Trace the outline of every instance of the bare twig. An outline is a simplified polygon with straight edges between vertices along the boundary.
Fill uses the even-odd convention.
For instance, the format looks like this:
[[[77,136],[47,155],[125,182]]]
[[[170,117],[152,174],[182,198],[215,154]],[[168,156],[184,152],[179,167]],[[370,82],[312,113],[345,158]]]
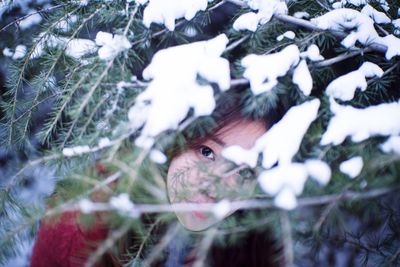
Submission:
[[[213,240],[217,233],[217,229],[218,228],[214,227],[206,231],[205,235],[202,240],[198,249],[196,260],[194,264],[193,263],[193,267],[203,267],[204,265],[208,250],[209,250],[212,244]]]
[[[95,252],[91,254],[85,265],[85,267],[91,267],[95,265],[99,258],[111,248],[114,246],[115,242],[117,242],[121,237],[127,233],[131,226],[130,221],[122,226],[118,229],[111,232],[111,233],[106,240],[102,242],[101,246],[99,246]]]
[[[288,212],[284,211],[283,211],[280,216],[281,222],[282,237],[283,249],[283,254],[285,267],[292,267],[294,262],[293,243],[291,226],[289,217]]]
[[[180,227],[178,223],[173,226],[169,228],[167,232],[161,240],[152,250],[149,256],[142,262],[141,266],[146,267],[151,266],[152,263],[160,256],[162,251],[164,250],[177,234]]]
[[[251,35],[246,35],[232,43],[227,47],[226,48],[224,51],[224,53],[228,52],[232,50],[238,46],[239,45],[246,41],[250,36]]]
[[[319,205],[325,205],[339,200],[343,201],[361,199],[368,199],[377,197],[391,193],[399,190],[400,186],[396,186],[391,188],[381,188],[363,192],[358,192],[346,191],[340,194],[335,194],[312,197],[298,198],[298,208]],[[135,211],[140,214],[151,213],[174,212],[186,212],[195,211],[212,212],[218,204],[216,203],[175,203],[173,204],[135,204]],[[251,199],[247,200],[235,201],[230,202],[230,212],[238,210],[243,210],[273,208],[275,207],[274,201],[270,199]],[[91,212],[112,211],[116,209],[107,203],[92,203]],[[63,205],[58,208],[58,212],[63,212],[80,210],[79,204],[70,205],[68,202],[68,205]]]
[[[353,57],[364,53],[373,51],[374,50],[370,47],[369,47],[362,49],[358,49],[354,51],[352,51],[348,53],[341,54],[335,57],[321,61],[315,63],[314,66],[317,67],[326,67],[337,63]]]

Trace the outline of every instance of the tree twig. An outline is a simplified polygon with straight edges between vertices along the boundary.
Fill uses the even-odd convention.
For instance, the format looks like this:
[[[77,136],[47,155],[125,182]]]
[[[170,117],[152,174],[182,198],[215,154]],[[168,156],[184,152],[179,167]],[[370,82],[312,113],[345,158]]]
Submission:
[[[43,13],[66,6],[67,4],[65,3],[63,4],[61,4],[47,8],[39,10],[35,12],[30,13],[15,20],[9,23],[2,28],[1,27],[0,32],[4,31],[5,30],[14,24],[18,24],[21,21],[31,16],[38,14]]]

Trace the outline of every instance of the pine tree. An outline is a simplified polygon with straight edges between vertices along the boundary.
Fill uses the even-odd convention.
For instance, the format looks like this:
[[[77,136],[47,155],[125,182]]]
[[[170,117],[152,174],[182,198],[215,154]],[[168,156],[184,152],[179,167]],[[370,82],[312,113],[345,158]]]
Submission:
[[[137,239],[135,246],[127,252],[126,266],[146,266],[156,262],[179,231],[172,212],[177,209],[193,209],[193,205],[174,206],[168,203],[164,179],[171,150],[184,146],[188,137],[203,136],[216,126],[211,116],[215,102],[223,102],[231,89],[238,92],[245,117],[262,118],[280,109],[283,116],[267,133],[261,146],[250,151],[228,147],[225,157],[235,163],[233,170],[247,166],[240,174],[257,178],[256,192],[240,201],[222,202],[206,207],[217,216],[223,217],[236,206],[243,210],[239,216],[230,216],[218,225],[196,236],[198,266],[205,266],[208,251],[212,243],[224,246],[240,241],[241,234],[228,234],[258,229],[274,236],[286,266],[398,266],[400,262],[399,204],[400,152],[400,92],[398,88],[400,69],[400,2],[394,0],[342,1],[217,0],[213,1],[143,0],[52,1],[51,7],[39,7],[38,12],[13,21],[3,20],[0,34],[7,37],[1,46],[8,67],[5,91],[1,97],[1,147],[10,150],[34,151],[18,170],[11,170],[2,184],[0,199],[2,206],[0,260],[2,264],[21,247],[26,236],[34,236],[40,219],[55,216],[67,210],[81,210],[83,223],[91,225],[95,211],[109,211],[113,231],[88,261],[90,267],[105,253],[115,252],[119,240],[133,231]],[[34,205],[21,196],[21,189],[33,169],[37,176],[57,177],[56,198],[49,198],[52,209],[44,209],[42,204]],[[25,32],[20,25],[25,19],[37,15],[42,19],[32,32]],[[16,29],[23,30],[25,50],[18,55],[16,47],[21,42],[10,34]],[[169,226],[165,232],[157,230],[159,224]],[[46,192],[54,190],[49,179]],[[101,199],[96,199],[95,192],[101,192]],[[149,216],[153,223],[144,223]]]

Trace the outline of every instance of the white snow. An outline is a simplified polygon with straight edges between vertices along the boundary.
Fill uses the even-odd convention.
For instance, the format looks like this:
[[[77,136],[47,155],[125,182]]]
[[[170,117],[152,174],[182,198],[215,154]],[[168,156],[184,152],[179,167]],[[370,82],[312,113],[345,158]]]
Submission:
[[[126,193],[122,193],[117,196],[114,196],[110,198],[109,203],[111,207],[115,209],[124,213],[131,213],[134,209],[134,205],[130,199],[129,195]]]
[[[233,24],[233,28],[237,31],[246,30],[252,31],[256,31],[258,25],[261,24],[262,25],[270,21],[270,20],[274,14],[285,14],[289,11],[284,1],[276,0],[253,0],[251,1],[247,1],[247,3],[251,9],[259,11],[257,13],[253,12],[249,12],[242,15],[237,18]]]
[[[379,36],[374,27],[374,21],[368,16],[355,10],[346,8],[339,9],[333,10],[319,17],[311,19],[311,22],[320,28],[324,30],[332,30],[343,31],[343,29],[351,30],[350,34],[342,40],[341,44],[347,48],[354,46],[357,40],[364,45],[366,45],[376,40]]]
[[[307,96],[310,95],[313,86],[313,82],[312,77],[308,68],[307,64],[305,60],[301,60],[297,67],[295,69],[293,75],[293,83],[296,84],[303,93],[303,94]]]
[[[143,16],[143,21],[144,25],[148,28],[150,27],[151,23],[164,24],[168,30],[173,31],[175,28],[175,20],[182,18],[184,18],[187,20],[191,20],[195,16],[197,12],[201,10],[203,11],[207,8],[208,0],[187,0],[183,1],[179,0],[150,0],[144,11]]]
[[[318,46],[314,44],[313,44],[309,46],[305,52],[301,52],[300,54],[301,58],[307,58],[312,61],[317,61],[324,60],[324,58],[321,54],[320,56],[320,51]]]
[[[83,56],[95,52],[97,48],[96,44],[92,40],[76,38],[69,41],[69,39],[64,37],[57,37],[53,35],[47,35],[43,33],[39,35],[39,37],[35,49],[32,54],[30,58],[35,58],[39,57],[43,54],[46,47],[51,48],[65,48],[65,53],[69,56],[74,57],[75,59],[79,59]]]
[[[297,152],[304,136],[311,123],[316,119],[320,103],[319,99],[314,99],[289,109],[282,119],[271,127],[267,132],[256,141],[255,147],[256,151],[263,151],[263,158],[262,165],[266,168],[272,167],[275,163],[279,162],[279,164],[289,163]]]
[[[341,44],[347,48],[354,46],[357,41],[366,46],[374,42],[383,45],[387,47],[386,55],[385,55],[388,60],[395,56],[400,55],[400,39],[392,35],[381,37],[379,36],[374,27],[374,20],[367,15],[356,10],[345,8],[341,8],[339,9],[333,10],[317,18],[311,19],[311,22],[321,29],[326,30],[342,31],[345,29],[352,31],[342,40]],[[379,21],[387,21],[382,14],[378,14],[367,7],[364,12],[369,14]]]
[[[190,44],[173,47],[158,51],[154,56],[150,64],[143,72],[144,79],[152,79],[147,89],[136,98],[136,102],[129,112],[129,118],[132,119],[133,127],[140,127],[135,117],[135,113],[141,110],[145,110],[147,114],[140,119],[145,123],[140,137],[136,140],[136,144],[144,148],[151,146],[155,137],[162,132],[169,129],[176,129],[181,121],[186,117],[190,108],[193,108],[194,117],[208,115],[214,110],[215,104],[212,87],[209,85],[199,85],[197,82],[197,76],[199,75],[210,82],[216,83],[222,91],[230,88],[230,73],[228,60],[220,57],[226,47],[228,40],[224,33],[208,41],[195,42]]]
[[[343,101],[348,101],[353,99],[356,89],[359,89],[364,92],[367,88],[367,84],[366,77],[373,77],[375,76],[380,77],[383,75],[383,71],[380,67],[373,63],[369,62],[365,62],[359,69],[346,74],[339,77],[335,79],[327,86],[326,91],[327,95]]]
[[[276,206],[281,208],[283,209],[290,210],[294,209],[297,205],[297,200],[295,195],[292,190],[289,189],[291,188],[284,187],[278,194],[274,199],[274,202]]]
[[[19,22],[18,24],[21,30],[26,30],[35,25],[39,24],[42,20],[42,18],[40,14],[35,12],[38,10],[32,9],[28,12],[28,14],[32,14]]]
[[[312,178],[320,184],[322,185],[326,185],[330,180],[331,176],[331,171],[330,166],[326,163],[320,160],[314,159],[310,159],[305,161],[305,163],[304,163],[308,173],[310,176]]]
[[[278,166],[269,170],[263,171],[258,178],[259,183],[264,192],[268,193],[270,195],[275,196],[275,204],[279,207],[286,209],[292,209],[297,206],[296,196],[301,194],[308,176],[307,170],[303,164],[297,163],[291,163],[287,164],[279,165]]]
[[[298,11],[300,12],[295,12],[293,15],[295,18],[304,19],[302,18],[307,19],[311,16],[310,15],[308,12],[303,11]]]
[[[104,148],[107,147],[111,145],[111,140],[110,142],[109,138],[101,138],[99,141],[98,147],[100,148]]]
[[[398,135],[400,132],[400,121],[399,117],[400,113],[400,102],[385,103],[378,105],[369,107],[362,109],[355,108],[351,106],[341,105],[337,104],[332,97],[330,108],[334,115],[329,122],[328,127],[321,140],[321,145],[326,145],[330,144],[337,145],[341,144],[347,136],[350,136],[353,142],[360,142],[374,136],[381,136]]]
[[[291,162],[293,157],[297,152],[299,148],[304,135],[306,132],[310,124],[316,119],[320,102],[318,99],[312,100],[291,108],[289,110],[279,122],[275,124],[263,135],[257,140],[253,148],[249,150],[244,149],[238,146],[225,148],[222,152],[223,156],[239,165],[244,163],[252,167],[256,166],[258,155],[259,153],[263,152],[263,167],[267,169],[272,167],[276,163],[283,164],[287,164]]]
[[[386,153],[394,153],[398,155],[400,155],[400,136],[390,136],[386,142],[381,145],[380,146],[381,150]]]
[[[286,31],[286,32],[280,35],[275,39],[278,41],[282,41],[284,38],[291,39],[291,40],[295,38],[295,33],[292,31]]]
[[[85,145],[86,146],[77,146],[69,148],[64,148],[62,152],[64,156],[69,157],[79,155],[83,155],[81,154],[87,153],[91,151],[89,146]]]
[[[361,172],[363,166],[363,162],[362,157],[358,156],[350,159],[341,163],[339,167],[340,171],[345,174],[349,176],[350,178],[354,178],[358,176]]]
[[[22,58],[26,55],[27,49],[28,48],[24,45],[17,45],[17,48],[16,46],[15,51],[12,57],[13,60],[17,60]]]
[[[228,215],[231,210],[231,204],[229,200],[224,199],[219,202],[213,207],[212,211],[214,215],[217,219],[223,219]]]
[[[12,57],[14,54],[10,48],[6,47],[3,49],[3,55],[7,57]]]
[[[93,202],[90,200],[86,198],[82,199],[78,202],[78,204],[79,208],[82,213],[87,214],[91,213],[93,210]]]
[[[374,20],[375,23],[382,24],[390,23],[391,21],[391,20],[385,13],[378,11],[374,8],[368,4],[366,5],[365,5],[361,11],[361,13],[363,13],[367,15]]]
[[[267,55],[258,55],[252,54],[247,56],[242,59],[241,64],[245,69],[243,77],[249,80],[250,82],[252,92],[256,95],[269,91],[278,84],[278,77],[284,76],[290,69],[298,64],[300,51],[296,45],[289,45],[279,52]]]
[[[110,60],[114,58],[120,53],[131,48],[131,44],[127,38],[127,37],[123,35],[119,35],[115,34],[114,36],[110,33],[99,31],[96,36],[96,37],[95,41],[97,45],[102,47],[98,50],[98,52],[99,58],[103,60]]]
[[[67,18],[63,20],[60,21],[55,27],[59,30],[63,32],[67,32],[70,31],[74,23],[75,24],[78,20],[78,16],[76,15],[72,15]]]
[[[400,19],[395,19],[397,20],[393,20],[392,23],[394,27],[395,28],[394,33],[398,35],[400,34]]]
[[[167,158],[165,154],[158,150],[154,149],[152,149],[150,153],[150,159],[154,162],[160,164],[164,164],[167,160]]]
[[[391,34],[390,35],[380,38],[379,42],[387,47],[387,50],[385,55],[386,59],[390,60],[392,58],[395,56],[399,56],[400,54],[400,39]]]

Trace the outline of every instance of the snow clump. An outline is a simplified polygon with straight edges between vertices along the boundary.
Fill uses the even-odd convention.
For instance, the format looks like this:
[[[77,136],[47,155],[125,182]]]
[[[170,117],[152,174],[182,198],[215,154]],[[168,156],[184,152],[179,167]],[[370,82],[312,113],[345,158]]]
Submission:
[[[115,34],[114,36],[110,33],[99,31],[96,36],[95,43],[96,41],[96,45],[101,46],[101,47],[98,51],[99,58],[103,60],[110,60],[114,58],[120,53],[131,48],[131,45],[129,41],[126,36],[122,35],[119,35]]]
[[[289,45],[279,52],[266,55],[258,55],[252,54],[248,55],[242,59],[241,64],[245,69],[243,77],[249,80],[252,92],[256,95],[269,91],[278,84],[278,78],[284,76],[290,69],[298,64],[300,52],[296,45]]]
[[[343,27],[344,28],[352,31],[342,40],[341,44],[347,48],[354,46],[357,41],[364,45],[374,42],[379,36],[374,27],[374,21],[367,15],[355,10],[346,8],[339,9],[333,10],[319,17],[311,19],[311,22],[321,29],[326,30],[343,31]]]
[[[148,4],[144,10],[143,19],[143,24],[148,28],[150,27],[151,23],[164,24],[168,30],[173,31],[175,28],[175,20],[182,18],[184,18],[187,20],[191,20],[195,16],[197,12],[201,10],[203,11],[207,8],[208,0],[187,0],[183,1],[179,0],[149,0]],[[139,3],[145,3],[148,1],[139,1]]]
[[[91,40],[78,38],[71,39],[64,37],[60,37],[52,35],[48,35],[45,33],[41,33],[37,39],[37,43],[34,46],[34,51],[32,52],[31,59],[39,57],[44,53],[44,48],[61,48],[65,50],[65,54],[76,59],[80,59],[82,57],[87,54],[94,53],[97,49],[96,43]]]
[[[232,146],[228,147],[222,151],[222,155],[229,160],[233,161],[236,165],[245,164],[251,167],[255,167],[256,166],[259,153],[263,152],[263,167],[267,169],[272,167],[275,163],[283,164],[287,164],[291,162],[293,157],[297,152],[300,146],[302,140],[310,124],[316,119],[320,102],[317,98],[289,109],[282,119],[271,127],[267,132],[258,139],[253,147],[249,151],[239,146]]]
[[[394,153],[398,155],[400,155],[400,136],[390,136],[387,141],[380,146],[381,150],[386,153]]]
[[[228,40],[224,33],[210,40],[197,42],[189,44],[172,47],[158,51],[154,56],[150,64],[143,72],[143,77],[148,80],[152,79],[147,89],[136,98],[136,102],[129,112],[129,117],[132,123],[131,127],[140,127],[144,124],[141,134],[136,140],[136,145],[144,148],[148,148],[152,146],[155,137],[162,132],[169,129],[177,129],[178,125],[187,115],[190,109],[193,108],[195,117],[207,115],[211,114],[215,106],[215,101],[213,93],[213,88],[209,85],[201,85],[197,83],[197,77],[200,76],[209,81],[217,84],[221,90],[226,90],[230,88],[230,75],[229,62],[221,56],[226,47]],[[134,111],[142,110],[147,114],[140,119],[140,123],[136,122]]]
[[[291,39],[291,40],[295,38],[295,33],[292,31],[286,31],[286,32],[280,35],[275,39],[278,41],[282,41],[284,38]]]
[[[363,166],[363,162],[362,157],[358,156],[350,159],[341,163],[339,167],[340,171],[345,174],[349,176],[350,178],[354,178],[358,176],[361,172]]]
[[[353,142],[360,142],[374,136],[387,136],[400,134],[400,122],[399,118],[400,110],[400,102],[385,103],[361,109],[355,108],[351,106],[337,104],[332,97],[331,100],[330,108],[334,115],[329,122],[328,127],[321,140],[321,145],[326,145],[330,144],[337,145],[341,144],[347,136],[350,136]]]
[[[370,78],[375,77],[381,77],[383,74],[383,70],[377,65],[373,63],[369,62],[364,62],[359,69],[346,74],[339,77],[334,80],[327,86],[326,93],[327,95],[343,101],[348,101],[353,99],[356,89],[359,89],[364,92],[367,88],[367,84],[366,77]]]
[[[237,18],[233,24],[233,27],[236,31],[247,30],[254,32],[257,30],[258,25],[263,25],[270,21],[273,15],[278,14],[287,14],[288,10],[287,6],[285,1],[275,0],[248,0],[247,3],[250,8],[254,10],[258,10],[258,13],[250,12],[243,14]]]
[[[389,61],[392,57],[400,55],[400,39],[392,35],[381,37],[379,36],[374,27],[374,20],[369,17],[369,14],[379,21],[387,21],[382,15],[378,14],[367,7],[364,12],[368,14],[365,14],[353,9],[343,8],[333,10],[317,18],[311,19],[311,22],[323,30],[343,31],[343,28],[351,31],[341,42],[342,45],[347,48],[353,47],[357,41],[366,46],[372,43],[383,45],[387,48],[385,56]]]
[[[307,58],[312,61],[317,61],[324,60],[324,58],[320,53],[319,47],[317,45],[313,44],[309,46],[306,51],[300,53],[300,57],[303,58]]]
[[[9,57],[14,60],[17,60],[22,58],[26,55],[27,49],[28,48],[24,45],[17,45],[13,53],[9,47],[4,48],[3,53],[4,56]]]
[[[293,75],[293,83],[296,84],[303,93],[303,94],[307,96],[310,95],[313,86],[313,82],[312,77],[308,68],[307,64],[305,60],[301,60],[297,67],[295,69]]]
[[[374,22],[380,24],[384,24],[391,23],[391,19],[384,13],[376,10],[376,9],[371,6],[367,4],[366,7],[365,5],[361,11],[361,13],[368,15]]]

